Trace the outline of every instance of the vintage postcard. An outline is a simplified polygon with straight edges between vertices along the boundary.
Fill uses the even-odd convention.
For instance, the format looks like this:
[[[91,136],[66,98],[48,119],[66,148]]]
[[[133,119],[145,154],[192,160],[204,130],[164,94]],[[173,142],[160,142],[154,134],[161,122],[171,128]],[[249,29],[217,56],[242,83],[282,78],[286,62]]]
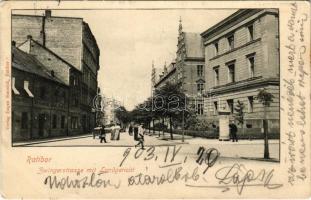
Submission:
[[[310,3],[306,1],[137,1],[0,1],[0,93],[1,118],[0,171],[0,189],[2,198],[73,198],[142,199],[276,198],[311,198],[310,141]]]

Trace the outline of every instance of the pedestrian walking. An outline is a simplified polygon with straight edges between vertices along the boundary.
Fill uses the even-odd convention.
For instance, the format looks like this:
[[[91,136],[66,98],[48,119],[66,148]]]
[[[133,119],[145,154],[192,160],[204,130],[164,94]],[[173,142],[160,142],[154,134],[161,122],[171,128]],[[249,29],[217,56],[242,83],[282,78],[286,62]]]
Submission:
[[[100,134],[100,142],[101,144],[103,140],[106,144],[107,143],[106,138],[105,126],[103,124],[102,127]]]
[[[140,145],[141,145],[141,149],[144,149],[144,136],[142,131],[142,127],[141,127],[136,124],[133,129],[134,131],[134,140],[139,142],[135,145],[135,148]]]
[[[129,129],[129,135],[132,136],[133,134],[133,128],[132,124],[130,124]]]
[[[111,127],[110,126],[111,130],[111,140],[115,140],[115,126],[113,123]]]
[[[238,128],[237,127],[234,123],[235,122],[233,122],[229,124],[230,134],[231,139],[232,137],[232,142],[238,142],[237,132]]]
[[[120,124],[116,124],[115,129],[114,127],[115,131],[115,138],[116,140],[120,140],[120,132],[121,128]]]

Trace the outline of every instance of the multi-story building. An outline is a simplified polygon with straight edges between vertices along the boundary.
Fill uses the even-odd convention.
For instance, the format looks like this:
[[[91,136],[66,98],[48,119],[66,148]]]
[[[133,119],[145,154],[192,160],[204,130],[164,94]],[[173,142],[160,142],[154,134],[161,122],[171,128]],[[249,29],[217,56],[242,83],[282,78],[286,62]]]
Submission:
[[[261,128],[264,115],[264,106],[256,98],[259,90],[264,88],[269,92],[274,95],[273,101],[267,111],[267,116],[270,129],[279,130],[279,80],[280,76],[279,57],[279,33],[278,26],[279,20],[277,9],[243,9],[236,12],[210,28],[201,34],[204,40],[205,54],[205,58],[206,92],[208,96],[206,100],[205,110],[207,114],[207,119],[218,123],[218,110],[225,110],[230,112],[232,120],[237,113],[235,109],[238,102],[239,101],[245,105],[244,114],[245,121],[244,126],[247,128]]]
[[[155,88],[158,88],[162,86],[167,82],[180,83],[183,91],[192,100],[191,102],[195,105],[197,114],[202,116],[204,113],[204,100],[201,95],[204,93],[205,80],[204,49],[203,42],[200,33],[184,32],[183,29],[182,24],[180,19],[178,41],[177,48],[176,57],[175,61],[171,63],[168,69],[164,65],[163,73],[161,74],[159,79],[154,85]]]
[[[78,132],[87,131],[91,130],[96,125],[95,112],[92,108],[92,101],[97,93],[97,76],[99,68],[99,58],[100,52],[95,39],[87,23],[81,18],[52,16],[50,10],[47,9],[44,16],[32,15],[28,15],[12,14],[12,40],[15,41],[17,46],[21,45],[25,42],[25,38],[29,35],[35,43],[39,44],[44,48],[48,49],[78,71],[78,73],[70,79],[67,73],[64,74],[68,80],[73,82],[76,94],[71,96],[77,109],[71,111],[74,113],[71,120],[76,121],[75,127],[80,127]],[[50,57],[44,57],[40,62],[49,62]],[[55,68],[53,73],[59,73]]]
[[[69,126],[68,119],[69,114],[68,110],[69,96],[69,84],[63,80],[60,76],[56,76],[53,70],[49,70],[40,62],[36,58],[36,57],[15,47],[15,43],[12,47],[12,130],[12,140],[14,141],[48,137],[69,135],[71,131]]]
[[[121,102],[117,100],[112,97],[111,98],[103,96],[103,111],[104,115],[103,120],[103,124],[111,124],[120,123],[119,119],[117,119],[116,114],[116,110],[123,106],[122,102]]]

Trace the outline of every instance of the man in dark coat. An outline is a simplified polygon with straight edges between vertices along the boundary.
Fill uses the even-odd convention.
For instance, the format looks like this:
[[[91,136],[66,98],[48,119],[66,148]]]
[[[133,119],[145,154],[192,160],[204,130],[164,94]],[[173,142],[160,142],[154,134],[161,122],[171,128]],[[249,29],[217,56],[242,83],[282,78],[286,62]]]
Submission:
[[[133,127],[130,123],[129,130],[129,135],[132,136],[133,134]]]
[[[237,126],[233,123],[235,122],[233,122],[229,124],[231,139],[232,137],[232,142],[236,142],[234,141],[238,142],[237,132],[238,130]]]
[[[102,143],[103,139],[106,144],[107,142],[105,137],[106,137],[105,127],[103,124],[102,127],[100,134],[100,143]]]

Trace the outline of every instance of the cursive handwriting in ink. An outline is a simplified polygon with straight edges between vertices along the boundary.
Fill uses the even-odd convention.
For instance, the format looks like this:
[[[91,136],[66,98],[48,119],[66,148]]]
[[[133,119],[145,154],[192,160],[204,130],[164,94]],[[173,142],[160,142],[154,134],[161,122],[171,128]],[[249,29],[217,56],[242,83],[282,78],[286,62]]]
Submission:
[[[202,165],[203,161],[204,161],[207,166],[207,167],[203,172],[203,174],[205,174],[207,170],[215,164],[220,154],[218,150],[214,148],[210,148],[206,150],[204,147],[200,147],[197,152],[197,155],[199,155],[198,159],[195,161],[200,165]]]
[[[121,182],[119,179],[118,183],[115,183],[109,179],[104,179],[97,177],[95,173],[90,174],[92,175],[81,177],[73,178],[68,176],[64,177],[52,176],[47,176],[44,181],[44,184],[49,186],[50,189],[57,188],[55,189],[60,189],[62,190],[72,188],[87,188],[85,187],[97,188],[104,187],[102,188],[112,187],[116,189],[120,188]],[[79,176],[79,173],[76,174]]]
[[[150,146],[150,147],[145,150],[146,149],[138,149],[134,152],[132,154],[132,148],[126,148],[124,152],[123,153],[123,158],[119,165],[120,168],[128,158],[130,155],[134,157],[134,159],[141,159],[145,161],[149,161],[154,160],[152,161],[157,161],[158,157],[155,152],[156,152],[156,150],[155,146]],[[165,163],[168,162],[173,163],[177,157],[177,156],[180,151],[182,147],[183,146],[178,146],[175,145],[171,146],[167,146],[166,152],[165,156],[163,160]]]
[[[245,187],[250,186],[262,186],[269,189],[275,189],[279,188],[283,186],[282,184],[270,183],[273,177],[274,169],[267,171],[265,169],[261,169],[259,173],[256,173],[254,170],[250,169],[246,169],[246,167],[242,164],[238,164],[236,163],[231,166],[227,166],[220,169],[215,173],[215,177],[219,180],[219,184],[223,184],[229,187],[236,187],[238,194],[241,195]]]
[[[156,185],[169,184],[175,182],[182,181],[186,182],[191,181],[195,181],[199,180],[200,176],[198,173],[198,167],[195,167],[190,173],[182,167],[180,165],[179,167],[173,168],[168,168],[167,171],[159,174],[153,174],[151,175],[146,172],[147,173],[140,173],[136,175],[130,176],[128,179],[128,186],[151,185]]]

